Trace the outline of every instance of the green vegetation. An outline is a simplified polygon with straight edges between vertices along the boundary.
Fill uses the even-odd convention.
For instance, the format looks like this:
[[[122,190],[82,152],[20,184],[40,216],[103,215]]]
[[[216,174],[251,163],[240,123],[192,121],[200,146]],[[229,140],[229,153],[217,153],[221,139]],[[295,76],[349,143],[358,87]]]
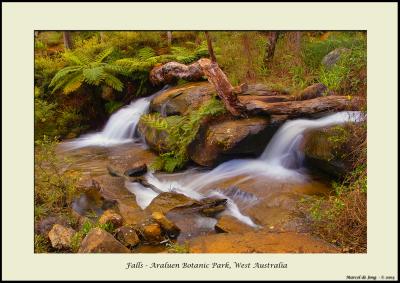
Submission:
[[[206,117],[219,115],[225,113],[226,111],[221,101],[215,98],[213,98],[202,105],[199,109],[195,110],[184,116],[176,116],[162,117],[157,113],[148,114],[141,117],[142,122],[148,126],[160,131],[165,131],[167,134],[167,145],[168,151],[160,154],[156,160],[152,165],[153,169],[158,170],[164,170],[168,172],[172,172],[183,167],[188,160],[187,149],[188,145],[194,140],[202,122]]]
[[[57,156],[55,152],[55,148],[57,144],[57,140],[44,136],[42,140],[37,140],[35,146],[35,195],[35,218],[38,219],[51,214],[63,213],[68,210],[70,204],[78,192],[76,184],[79,176],[69,173],[64,172],[61,167],[61,161]]]
[[[342,146],[345,144],[352,144],[352,149],[346,151],[351,153],[342,158],[350,159],[353,165],[353,169],[345,177],[343,181],[332,181],[332,194],[327,197],[321,197],[315,196],[304,199],[300,202],[300,209],[305,215],[310,217],[314,233],[330,242],[334,243],[347,252],[366,252],[367,248],[367,212],[366,208],[367,190],[367,164],[366,135],[366,121],[360,125],[351,124],[346,127],[334,127],[340,133],[336,136],[331,136],[330,142]]]
[[[185,244],[180,244],[172,242],[169,242],[165,245],[169,248],[167,249],[168,253],[189,253],[189,245],[186,241]]]

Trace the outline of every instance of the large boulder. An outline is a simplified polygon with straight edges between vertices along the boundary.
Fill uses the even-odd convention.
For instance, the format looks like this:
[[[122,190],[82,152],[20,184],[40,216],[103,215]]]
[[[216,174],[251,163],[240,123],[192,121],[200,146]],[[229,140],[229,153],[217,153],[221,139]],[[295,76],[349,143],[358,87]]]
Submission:
[[[199,165],[208,166],[212,166],[218,163],[226,160],[238,155],[249,155],[256,156],[260,154],[281,124],[286,120],[286,116],[272,116],[271,118],[265,117],[254,117],[238,120],[229,119],[221,122],[217,120],[204,129],[201,129],[196,139],[189,146],[188,151],[190,158]]]
[[[130,253],[130,250],[118,241],[109,233],[102,229],[98,228],[93,228],[87,235],[83,240],[79,249],[78,253]]]

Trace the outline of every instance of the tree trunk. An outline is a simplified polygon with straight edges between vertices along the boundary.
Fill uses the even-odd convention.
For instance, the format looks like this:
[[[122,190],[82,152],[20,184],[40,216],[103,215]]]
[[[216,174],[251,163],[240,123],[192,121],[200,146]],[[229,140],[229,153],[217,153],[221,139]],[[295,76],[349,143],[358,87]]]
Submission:
[[[269,65],[272,61],[274,56],[276,44],[279,36],[279,32],[275,31],[277,32],[269,32],[267,36],[267,44],[266,51],[264,57],[264,61],[265,65]]]
[[[216,58],[213,50],[212,43],[210,35],[208,31],[206,31],[205,34],[207,41],[208,50],[210,57],[210,58],[212,62],[216,62]]]
[[[67,31],[63,32],[63,34],[64,46],[66,50],[69,50],[73,48],[72,39],[72,35],[70,31]]]
[[[168,47],[170,47],[172,43],[172,32],[171,31],[167,31],[167,37]]]
[[[104,43],[105,41],[105,33],[103,32],[98,33],[100,34],[100,39],[101,43]]]
[[[300,32],[295,32],[294,36],[294,40],[295,50],[296,55],[299,55],[301,50],[301,41],[302,33]]]

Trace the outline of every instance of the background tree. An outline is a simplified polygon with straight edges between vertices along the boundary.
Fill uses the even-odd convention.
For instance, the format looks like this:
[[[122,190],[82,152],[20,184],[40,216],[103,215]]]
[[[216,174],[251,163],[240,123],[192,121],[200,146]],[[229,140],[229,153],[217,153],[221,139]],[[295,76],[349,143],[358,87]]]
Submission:
[[[272,61],[274,56],[276,44],[279,36],[279,32],[277,31],[272,31],[267,33],[267,43],[266,50],[264,58],[264,61],[265,65],[269,65]]]
[[[64,33],[63,31],[63,36],[64,46],[66,50],[69,50],[73,48],[72,37],[72,35],[70,31],[65,31]]]

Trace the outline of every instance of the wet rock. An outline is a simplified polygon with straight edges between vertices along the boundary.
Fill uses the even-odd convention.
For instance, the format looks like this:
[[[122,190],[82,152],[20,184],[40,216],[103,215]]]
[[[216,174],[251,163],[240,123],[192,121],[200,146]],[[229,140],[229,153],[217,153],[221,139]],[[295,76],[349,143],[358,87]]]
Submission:
[[[344,127],[338,126],[334,126],[315,130],[313,130],[305,134],[302,146],[305,156],[305,163],[312,169],[322,171],[336,178],[343,177],[351,168],[351,162],[348,158],[351,151],[351,146],[349,146],[349,138],[348,133]]]
[[[324,84],[320,83],[316,83],[316,84],[311,85],[306,88],[296,95],[296,99],[301,100],[305,100],[320,97],[328,94],[328,89]]]
[[[174,238],[178,237],[179,233],[180,233],[180,229],[170,220],[162,213],[160,212],[153,212],[152,215],[152,219],[161,226],[161,227],[167,234],[170,238]]]
[[[253,228],[241,222],[236,218],[228,215],[223,215],[218,221],[216,225],[215,226],[215,230],[219,233],[239,233],[248,232],[254,230]]]
[[[153,99],[150,105],[150,110],[153,112],[158,112],[165,116],[176,115],[181,115],[186,113],[192,110],[196,109],[207,100],[211,99],[212,95],[215,91],[214,87],[210,83],[206,82],[199,82],[197,83],[191,83],[169,89]]]
[[[280,126],[285,120],[286,116],[274,116],[270,118],[266,117],[255,117],[238,120],[234,120],[216,121],[212,123],[207,127],[200,131],[194,142],[191,143],[188,149],[189,156],[196,163],[203,166],[212,166],[218,163],[239,155],[256,156],[262,153],[266,145]]]
[[[142,229],[143,236],[145,239],[147,241],[151,243],[159,243],[163,239],[162,235],[162,231],[160,225],[157,223],[152,223],[148,224],[145,224],[143,228]]]
[[[124,172],[124,175],[130,177],[138,177],[144,175],[146,172],[147,174],[147,165],[145,164],[138,164],[137,166],[129,169]]]
[[[169,211],[175,208],[182,207],[186,207],[191,206],[195,204],[200,204],[195,200],[190,198],[184,195],[179,193],[169,192],[165,192],[160,194],[155,198],[154,198],[150,204],[146,209],[148,211],[152,213],[155,212],[159,212],[165,214]]]
[[[130,250],[119,242],[109,233],[99,228],[93,228],[87,235],[83,240],[80,248],[78,252],[81,253],[130,253]]]
[[[208,217],[213,217],[215,216],[226,209],[227,199],[207,198],[201,200],[201,208],[200,213]]]
[[[350,52],[351,50],[347,48],[337,48],[327,54],[322,60],[321,64],[327,68],[331,68],[339,61],[343,54]]]
[[[300,233],[288,232],[278,233],[263,231],[256,231],[258,232],[234,233],[221,233],[212,235],[202,236],[194,239],[189,242],[189,252],[192,253],[339,253],[340,251],[334,246],[305,233]]]
[[[118,228],[118,227],[122,226],[123,222],[122,216],[112,210],[106,210],[101,216],[99,219],[99,224],[108,224],[106,223],[112,224],[114,228]]]
[[[209,217],[213,217],[222,212],[226,209],[226,206],[224,205],[217,205],[217,206],[205,208],[201,210],[201,213],[206,216]]]
[[[130,226],[125,226],[118,228],[116,231],[116,238],[123,244],[128,247],[133,247],[139,244],[140,242],[140,240],[138,236],[134,227]]]
[[[76,231],[71,228],[66,227],[58,224],[55,224],[50,231],[48,235],[49,238],[51,242],[52,247],[62,250],[63,249],[69,249],[71,246],[71,240]]]

